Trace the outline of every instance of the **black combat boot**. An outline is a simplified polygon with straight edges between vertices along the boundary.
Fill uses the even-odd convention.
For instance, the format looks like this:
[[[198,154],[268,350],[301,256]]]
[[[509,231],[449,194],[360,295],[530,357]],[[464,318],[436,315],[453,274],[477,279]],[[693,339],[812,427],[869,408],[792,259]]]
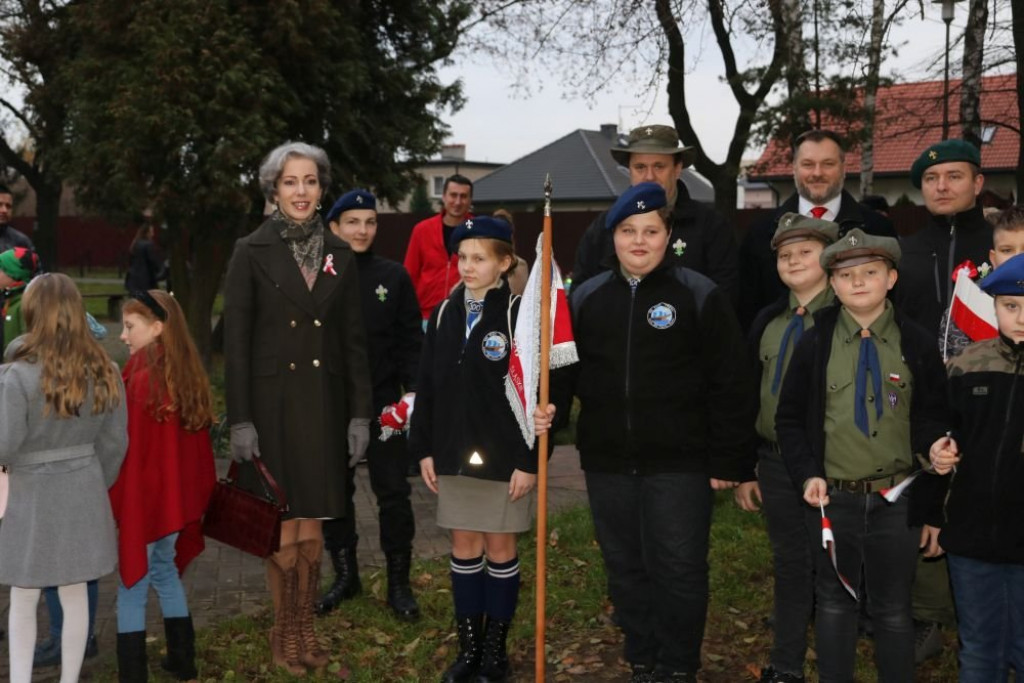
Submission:
[[[459,647],[459,653],[454,663],[448,667],[442,678],[442,683],[473,683],[478,672],[481,656],[483,616],[479,614],[457,620]]]
[[[146,646],[146,631],[137,631],[136,632],[118,633],[116,646],[118,666],[118,683],[146,683],[148,676]]]
[[[404,621],[413,622],[418,620],[420,616],[420,610],[410,586],[410,573],[411,551],[407,550],[400,552],[386,553],[387,575],[387,602],[397,617]]]
[[[191,615],[186,617],[164,618],[164,625],[167,654],[161,661],[161,667],[166,671],[172,674],[179,681],[191,681],[197,679],[198,675],[195,663],[195,635]]]
[[[331,549],[329,552],[335,574],[335,579],[331,586],[316,605],[315,610],[318,615],[323,616],[334,610],[342,602],[358,595],[363,591],[358,571],[356,550],[354,546],[349,548]]]
[[[477,683],[504,683],[507,679],[509,671],[509,664],[507,654],[507,638],[511,622],[488,618],[484,635],[480,669]]]

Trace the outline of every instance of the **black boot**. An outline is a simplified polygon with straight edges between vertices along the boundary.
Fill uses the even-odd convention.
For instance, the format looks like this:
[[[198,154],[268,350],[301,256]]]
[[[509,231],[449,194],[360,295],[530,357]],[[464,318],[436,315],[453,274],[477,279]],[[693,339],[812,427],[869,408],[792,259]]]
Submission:
[[[457,620],[457,624],[459,644],[459,652],[455,661],[444,673],[441,683],[469,683],[474,681],[479,669],[481,655],[483,615],[475,615]]]
[[[118,633],[117,637],[118,683],[145,683],[148,679],[146,648],[146,631],[137,631],[136,632]]]
[[[509,664],[507,656],[507,637],[511,622],[488,618],[484,634],[480,669],[477,683],[503,683],[507,680],[509,669]]]
[[[316,605],[315,610],[318,615],[322,616],[334,610],[341,602],[352,598],[361,593],[362,587],[358,571],[356,547],[333,549],[329,551],[335,574],[335,579],[331,586]]]
[[[161,660],[161,667],[180,681],[190,681],[198,678],[198,672],[195,665],[195,636],[191,616],[164,619],[167,655]]]
[[[386,553],[387,575],[388,586],[387,593],[387,602],[398,618],[404,621],[413,622],[418,620],[421,612],[410,587],[410,574],[411,550],[407,550],[400,552]]]

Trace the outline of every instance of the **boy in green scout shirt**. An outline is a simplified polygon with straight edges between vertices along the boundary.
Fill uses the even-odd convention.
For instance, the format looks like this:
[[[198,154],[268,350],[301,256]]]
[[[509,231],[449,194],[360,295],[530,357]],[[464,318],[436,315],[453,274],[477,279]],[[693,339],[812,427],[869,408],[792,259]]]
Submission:
[[[805,506],[799,492],[793,486],[781,457],[775,430],[775,416],[781,384],[794,349],[803,333],[814,325],[813,313],[834,303],[834,296],[819,260],[824,248],[836,240],[840,228],[836,223],[791,213],[781,216],[771,242],[779,275],[789,292],[760,311],[750,328],[749,343],[760,364],[760,402],[756,425],[759,438],[757,450],[757,481],[742,483],[735,491],[736,502],[745,510],[757,511],[757,499],[762,500],[773,556],[774,584],[774,611],[773,644],[769,666],[762,671],[761,683],[799,683],[804,681],[803,669],[807,646],[807,630],[813,606],[813,573],[809,530],[806,525]]]
[[[826,512],[831,521],[839,573],[851,587],[864,586],[867,594],[854,599],[831,565],[829,554],[815,547],[816,641],[820,682],[853,681],[859,600],[868,599],[875,636],[875,661],[880,681],[912,683],[914,674],[914,637],[910,598],[924,512],[938,491],[938,476],[915,481],[912,494],[889,502],[879,493],[903,481],[918,468],[932,443],[946,431],[945,372],[932,335],[896,311],[886,296],[896,282],[900,248],[896,239],[869,235],[856,228],[823,251],[820,265],[830,273],[830,283],[841,305],[823,310],[796,348],[784,379],[776,415],[776,430],[783,459],[795,485],[802,491],[808,517],[815,518]]]
[[[0,348],[4,348],[9,342],[22,333],[25,324],[21,313],[21,298],[28,283],[39,270],[39,258],[32,249],[17,247],[0,253],[0,288],[3,292],[2,314],[3,318],[3,335],[0,339]]]

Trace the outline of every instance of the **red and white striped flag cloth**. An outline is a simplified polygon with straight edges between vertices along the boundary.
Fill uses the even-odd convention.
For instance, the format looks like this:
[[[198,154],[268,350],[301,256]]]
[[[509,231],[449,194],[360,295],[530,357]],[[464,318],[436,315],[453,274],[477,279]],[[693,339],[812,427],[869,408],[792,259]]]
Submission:
[[[903,493],[924,470],[918,470],[905,479],[898,485],[880,490],[879,492],[888,503],[895,503]]]
[[[857,592],[846,577],[840,572],[837,562],[837,556],[835,546],[835,539],[831,527],[830,520],[826,517],[825,512],[824,505],[819,502],[821,513],[822,543],[824,549],[828,552],[831,563],[838,578],[845,589],[851,596],[854,600],[858,599]]]
[[[527,445],[532,447],[536,438],[533,417],[538,398],[540,360],[541,264],[542,234],[537,239],[536,258],[524,291],[514,332],[508,372],[505,379],[506,394]],[[579,361],[571,327],[571,319],[566,295],[560,271],[552,257],[551,266],[551,325],[550,368],[554,369],[572,364]]]
[[[993,298],[982,290],[976,281],[966,276],[958,276],[955,280],[955,284],[949,319],[974,342],[994,338],[998,335]],[[966,275],[970,272],[968,266],[961,266],[958,275]]]

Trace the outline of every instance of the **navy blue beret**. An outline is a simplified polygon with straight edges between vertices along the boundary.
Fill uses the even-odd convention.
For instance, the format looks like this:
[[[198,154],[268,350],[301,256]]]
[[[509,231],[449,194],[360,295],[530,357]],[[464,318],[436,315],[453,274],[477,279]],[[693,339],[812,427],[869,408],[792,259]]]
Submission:
[[[613,229],[626,218],[633,215],[651,212],[663,207],[668,203],[664,188],[659,184],[652,182],[645,182],[633,186],[624,191],[606,214],[606,229]]]
[[[511,243],[513,233],[511,225],[505,220],[488,216],[477,216],[469,219],[454,228],[450,240],[450,248],[452,252],[457,251],[458,244],[464,239],[479,238],[489,238]]]
[[[1024,296],[1024,254],[1019,254],[1006,261],[998,268],[993,271],[978,283],[981,289],[992,296],[1001,295]]]
[[[333,205],[327,215],[326,219],[328,222],[335,221],[344,211],[356,209],[367,209],[376,211],[376,199],[374,195],[368,191],[363,189],[355,189],[344,194]]]

